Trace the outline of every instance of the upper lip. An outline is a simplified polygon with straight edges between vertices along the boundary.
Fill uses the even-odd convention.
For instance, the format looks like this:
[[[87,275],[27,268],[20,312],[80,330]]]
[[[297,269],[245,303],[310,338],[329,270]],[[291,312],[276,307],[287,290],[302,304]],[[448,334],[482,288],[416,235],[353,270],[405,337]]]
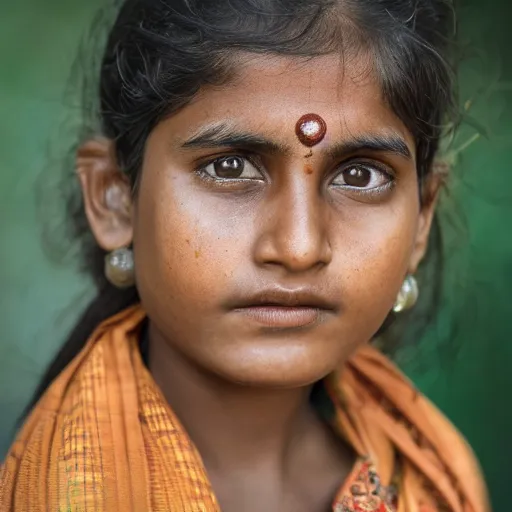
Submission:
[[[290,289],[278,287],[273,287],[261,290],[251,295],[245,295],[234,300],[229,305],[230,309],[236,309],[254,307],[305,307],[327,310],[337,310],[337,305],[312,289],[310,288],[302,288]]]

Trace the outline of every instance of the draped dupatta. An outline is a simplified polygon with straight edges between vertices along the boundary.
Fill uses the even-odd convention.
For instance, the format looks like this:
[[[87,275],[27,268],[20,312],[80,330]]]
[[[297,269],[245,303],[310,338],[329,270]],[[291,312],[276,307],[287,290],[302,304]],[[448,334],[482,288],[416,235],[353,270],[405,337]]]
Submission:
[[[53,383],[32,412],[11,448],[0,472],[0,511],[5,512],[118,512],[219,512],[220,508],[197,450],[155,383],[141,358],[139,347],[140,326],[146,315],[137,305],[100,324],[82,351]],[[384,356],[371,347],[364,347],[337,373],[326,379],[326,386],[335,409],[335,427],[361,457],[341,489],[332,508],[337,512],[485,512],[489,511],[483,481],[469,449],[460,435],[432,404],[420,394]]]

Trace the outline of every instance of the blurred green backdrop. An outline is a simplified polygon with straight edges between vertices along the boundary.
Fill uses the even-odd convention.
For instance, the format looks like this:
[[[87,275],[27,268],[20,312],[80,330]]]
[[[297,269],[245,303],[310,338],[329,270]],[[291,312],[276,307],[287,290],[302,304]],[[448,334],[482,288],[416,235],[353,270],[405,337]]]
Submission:
[[[496,512],[508,512],[509,460],[512,456],[512,415],[508,408],[512,386],[512,360],[510,291],[512,287],[512,200],[510,172],[512,153],[512,60],[508,54],[512,41],[509,28],[512,6],[505,0],[465,0],[460,7],[461,41],[468,54],[461,71],[461,103],[468,107],[471,118],[456,140],[455,147],[472,143],[458,156],[451,196],[464,223],[453,226],[449,216],[445,215],[445,232],[449,241],[444,294],[439,317],[418,342],[418,350],[401,355],[399,362],[419,386],[446,412],[470,440],[484,468]],[[0,335],[0,461],[14,435],[15,423],[43,371],[92,294],[90,283],[71,265],[53,265],[43,252],[41,242],[44,215],[38,207],[37,181],[55,182],[73,135],[63,122],[78,115],[77,101],[65,93],[79,41],[103,1],[99,0],[18,0],[0,5]],[[41,206],[51,212],[51,201]],[[456,347],[446,351],[438,347]]]

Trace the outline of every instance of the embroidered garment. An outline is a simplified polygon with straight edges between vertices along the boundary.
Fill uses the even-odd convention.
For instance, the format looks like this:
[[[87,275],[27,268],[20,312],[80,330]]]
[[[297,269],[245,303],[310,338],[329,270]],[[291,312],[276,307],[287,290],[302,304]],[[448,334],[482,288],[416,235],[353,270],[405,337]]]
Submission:
[[[142,360],[138,345],[141,325],[146,316],[140,307],[133,307],[104,322],[95,332],[83,350],[51,385],[26,422],[10,451],[0,472],[0,511],[5,512],[220,512],[219,506],[198,452],[161,393]],[[340,490],[333,505],[334,512],[488,512],[484,485],[471,453],[460,435],[432,404],[422,397],[391,363],[373,348],[365,347],[359,351],[339,373],[328,378],[326,386],[335,409],[335,427],[360,456],[351,474]]]

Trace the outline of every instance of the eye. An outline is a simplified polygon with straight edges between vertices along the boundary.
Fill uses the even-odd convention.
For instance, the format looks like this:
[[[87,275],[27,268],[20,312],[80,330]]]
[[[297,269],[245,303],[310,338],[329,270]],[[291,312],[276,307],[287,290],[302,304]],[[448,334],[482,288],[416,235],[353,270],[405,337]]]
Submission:
[[[393,182],[393,177],[390,173],[375,166],[359,163],[347,166],[336,176],[332,182],[333,185],[352,189],[370,190],[383,188],[389,185]]]
[[[252,164],[248,158],[237,156],[227,156],[216,159],[201,169],[202,173],[215,180],[262,180],[264,175]]]

